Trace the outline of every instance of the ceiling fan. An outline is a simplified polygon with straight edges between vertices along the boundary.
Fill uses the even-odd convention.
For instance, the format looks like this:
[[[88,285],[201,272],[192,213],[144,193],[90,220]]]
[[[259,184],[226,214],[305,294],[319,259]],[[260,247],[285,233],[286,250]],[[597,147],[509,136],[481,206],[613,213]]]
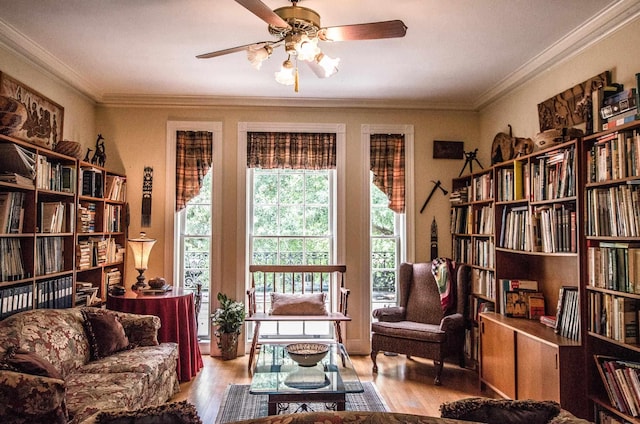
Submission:
[[[274,48],[283,45],[288,56],[283,63],[280,71],[275,74],[276,81],[285,85],[293,85],[298,93],[298,78],[297,61],[305,61],[319,78],[325,78],[335,74],[340,59],[333,59],[323,53],[318,46],[318,42],[364,40],[405,37],[407,26],[400,20],[395,20],[328,27],[322,27],[320,23],[320,15],[314,10],[296,5],[299,0],[290,0],[292,5],[272,10],[260,0],[234,0],[267,23],[269,32],[276,39],[272,41],[263,41],[198,55],[196,57],[200,59],[211,58],[246,50],[248,59],[256,69],[260,69],[262,62],[271,56]]]

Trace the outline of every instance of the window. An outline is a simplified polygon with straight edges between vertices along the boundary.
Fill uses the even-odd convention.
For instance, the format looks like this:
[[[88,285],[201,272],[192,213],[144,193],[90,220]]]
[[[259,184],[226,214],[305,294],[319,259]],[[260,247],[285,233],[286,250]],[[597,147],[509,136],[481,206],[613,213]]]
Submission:
[[[380,155],[371,139],[377,136],[397,134],[398,138],[403,140],[404,160],[398,161],[387,160],[390,167],[403,166],[404,170],[404,189],[403,202],[393,199],[378,187],[385,184],[375,183],[376,178],[380,179],[386,176],[376,175],[371,171],[367,170],[367,189],[369,194],[370,236],[370,259],[371,309],[397,304],[397,285],[400,262],[412,261],[414,256],[413,237],[413,232],[407,229],[413,226],[413,208],[400,209],[400,204],[413,205],[413,126],[381,125],[362,125],[362,141],[372,169],[378,167],[375,163],[376,155]],[[391,192],[393,187],[387,187],[387,191]],[[377,173],[383,173],[378,168]],[[398,210],[394,211],[391,207]]]
[[[165,275],[173,275],[173,285],[195,292],[197,283],[202,284],[202,301],[198,321],[198,334],[201,340],[210,339],[210,324],[209,320],[210,310],[210,293],[215,293],[219,290],[220,256],[220,223],[214,218],[221,215],[221,170],[222,124],[217,122],[181,121],[168,121],[167,126],[167,164],[176,164],[177,131],[203,131],[210,132],[212,136],[212,148],[213,164],[202,180],[201,190],[187,202],[185,208],[176,213],[175,196],[167,195],[165,215],[174,219],[166,219],[165,234],[173,234],[174,244],[165,248]],[[167,193],[176,193],[176,172],[166,172],[166,183]],[[209,350],[205,346],[200,346],[204,353]]]
[[[246,287],[250,287],[249,263],[264,263],[270,261],[284,263],[312,263],[326,260],[335,263],[344,263],[344,214],[338,215],[336,211],[344,200],[344,176],[345,126],[341,124],[259,123],[240,123],[238,132],[238,156],[239,182],[247,189],[239,194],[238,210],[247,211],[239,218],[239,226],[245,228],[244,239],[238,243],[240,256],[243,252],[246,256],[244,263],[240,263],[238,272],[245,276]],[[253,132],[310,133],[335,133],[336,147],[336,164],[333,170],[307,170],[247,168],[248,134]],[[276,337],[300,337],[330,333],[331,327],[323,322],[316,324],[310,323],[292,323],[298,327],[278,327],[268,328],[265,322],[261,324],[261,336]],[[278,235],[271,229],[262,227],[265,222],[275,223],[280,220]],[[250,326],[246,334],[249,339],[253,330]],[[292,221],[291,216],[296,216],[296,222]],[[289,200],[284,193],[290,193]],[[255,189],[257,194],[254,202]],[[310,326],[317,325],[321,328]]]

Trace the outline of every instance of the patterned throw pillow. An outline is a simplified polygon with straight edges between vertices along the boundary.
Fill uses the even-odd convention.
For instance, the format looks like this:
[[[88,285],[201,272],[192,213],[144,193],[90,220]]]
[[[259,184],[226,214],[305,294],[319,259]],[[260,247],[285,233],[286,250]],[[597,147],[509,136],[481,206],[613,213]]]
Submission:
[[[194,406],[186,401],[181,401],[153,407],[148,407],[133,411],[100,412],[96,418],[96,424],[203,424]]]
[[[271,315],[328,315],[325,304],[326,298],[326,293],[299,294],[285,293],[277,293],[271,292]]]
[[[47,360],[36,353],[13,347],[8,350],[6,355],[0,363],[0,369],[8,370],[35,375],[54,378],[62,380],[63,378],[59,371]]]
[[[123,350],[132,349],[134,346],[130,344],[124,328],[116,315],[105,310],[97,309],[94,311],[83,309],[82,312],[84,319],[84,323],[85,331],[88,337],[92,361],[103,358]]]
[[[482,398],[469,398],[456,401],[445,403],[440,406],[441,417],[470,421],[489,423],[514,424],[545,424],[560,413],[560,405],[552,401],[513,400]]]

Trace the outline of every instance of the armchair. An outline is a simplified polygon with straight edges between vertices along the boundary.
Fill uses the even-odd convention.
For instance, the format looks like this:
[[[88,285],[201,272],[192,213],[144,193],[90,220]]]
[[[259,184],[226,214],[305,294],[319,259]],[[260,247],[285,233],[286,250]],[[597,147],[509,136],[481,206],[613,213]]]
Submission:
[[[434,385],[440,385],[444,359],[457,354],[460,366],[464,368],[464,347],[466,320],[465,315],[465,307],[469,281],[469,267],[465,265],[450,266],[450,294],[452,303],[448,310],[443,311],[438,285],[432,271],[432,262],[411,264],[401,263],[399,277],[399,306],[382,308],[373,311],[373,315],[378,321],[372,323],[372,345],[371,358],[373,362],[373,372],[377,374],[378,368],[376,358],[379,351],[397,353],[429,359],[433,359],[436,370]]]

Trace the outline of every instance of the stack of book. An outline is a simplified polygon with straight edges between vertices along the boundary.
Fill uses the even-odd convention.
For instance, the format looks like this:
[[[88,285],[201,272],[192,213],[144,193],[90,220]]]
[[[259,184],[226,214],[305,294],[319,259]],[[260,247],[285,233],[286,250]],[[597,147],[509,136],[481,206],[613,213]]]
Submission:
[[[91,233],[95,232],[95,227],[96,203],[84,203],[78,205],[77,210],[77,227],[79,232],[84,233]]]
[[[632,121],[639,119],[637,107],[638,95],[636,88],[623,90],[604,98],[602,106],[600,110],[600,115],[603,121],[602,126],[602,130],[608,130]]]
[[[96,304],[100,302],[98,295],[98,287],[94,287],[91,282],[85,282],[79,281],[76,282],[75,303],[76,306],[90,306]]]
[[[17,174],[27,178],[29,180],[33,181],[36,175],[35,167],[36,161],[36,154],[16,144],[10,143],[0,143],[0,169],[2,169],[3,173]],[[33,182],[29,185],[33,186]]]
[[[512,317],[537,319],[544,314],[544,298],[542,293],[538,292],[538,282],[534,280],[506,279],[500,279],[499,284],[501,295],[500,313],[504,315]]]
[[[469,187],[464,187],[457,189],[455,189],[450,195],[450,201],[452,204],[467,203],[468,201],[468,191]]]

